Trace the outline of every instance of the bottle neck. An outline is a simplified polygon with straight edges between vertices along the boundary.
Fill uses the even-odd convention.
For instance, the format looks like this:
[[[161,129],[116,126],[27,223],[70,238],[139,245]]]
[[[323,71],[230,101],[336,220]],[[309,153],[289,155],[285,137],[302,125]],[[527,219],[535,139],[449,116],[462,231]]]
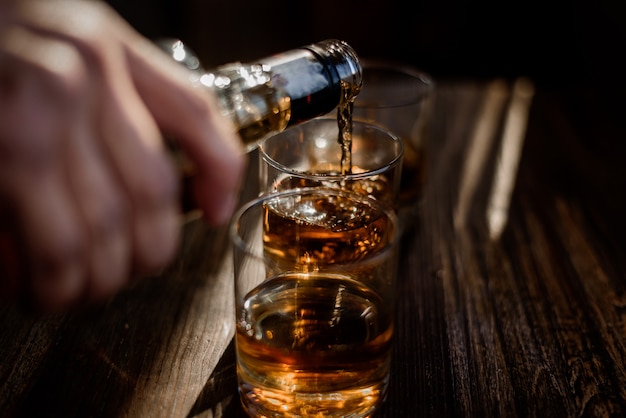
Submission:
[[[321,61],[325,62],[328,67],[335,69],[337,76],[342,83],[350,87],[350,100],[354,100],[362,87],[363,77],[363,71],[362,66],[356,53],[348,44],[342,41],[331,39],[307,46],[303,47],[309,49],[319,57]]]
[[[353,100],[360,90],[362,83],[362,69],[357,56],[353,49],[344,42],[336,40],[328,40],[292,50],[259,60],[259,63],[271,73],[271,83],[274,88],[281,89],[291,98],[291,115],[288,125],[293,125],[326,114],[336,108],[344,99]]]

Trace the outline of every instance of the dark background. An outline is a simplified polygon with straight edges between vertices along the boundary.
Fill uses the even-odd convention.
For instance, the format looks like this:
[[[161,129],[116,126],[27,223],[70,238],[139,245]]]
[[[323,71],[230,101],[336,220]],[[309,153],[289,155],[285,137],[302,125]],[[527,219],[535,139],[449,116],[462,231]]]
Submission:
[[[335,0],[296,1],[290,0],[256,1],[240,0],[109,0],[110,4],[140,32],[150,38],[169,36],[180,38],[195,50],[207,68],[235,60],[246,61],[328,38],[336,38],[348,41],[361,57],[395,59],[414,65],[438,78],[476,78],[528,76],[540,85],[562,87],[617,85],[622,88],[626,65],[622,63],[626,44],[626,2],[617,0],[555,2],[548,0],[512,1],[479,1],[445,0],[425,2],[390,0],[339,1]]]

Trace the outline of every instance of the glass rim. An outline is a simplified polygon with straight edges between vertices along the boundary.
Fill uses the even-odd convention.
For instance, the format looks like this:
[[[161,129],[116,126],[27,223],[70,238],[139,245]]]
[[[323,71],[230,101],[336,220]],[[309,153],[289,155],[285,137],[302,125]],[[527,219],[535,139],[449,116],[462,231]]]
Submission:
[[[352,120],[353,125],[360,125],[366,128],[372,129],[382,133],[390,139],[399,149],[394,158],[381,167],[357,173],[339,174],[322,174],[308,173],[305,171],[300,171],[287,166],[274,159],[265,151],[264,147],[268,142],[284,133],[285,131],[267,137],[259,143],[258,148],[259,153],[264,162],[276,169],[292,176],[309,180],[319,180],[338,181],[342,180],[355,181],[364,178],[380,174],[400,164],[403,158],[404,152],[404,143],[399,136],[384,127],[365,121],[357,119]],[[312,124],[318,121],[336,121],[336,118],[332,118],[328,116],[320,116],[307,121],[293,127],[295,129],[304,125]]]
[[[239,232],[240,222],[245,213],[254,208],[262,205],[266,202],[290,196],[315,195],[326,197],[330,195],[347,197],[369,205],[386,216],[390,220],[393,227],[393,237],[382,250],[371,256],[367,261],[375,259],[385,254],[398,245],[401,235],[398,215],[393,208],[373,197],[340,189],[329,187],[305,187],[276,191],[268,193],[263,193],[241,205],[233,214],[228,230],[230,245],[235,247],[240,251],[255,259],[266,259],[265,256],[250,251],[249,247]],[[355,262],[341,264],[348,265],[363,263],[367,260],[356,260]]]
[[[400,61],[385,59],[370,59],[366,58],[361,60],[364,77],[364,84],[361,88],[361,92],[357,95],[354,103],[354,107],[359,109],[368,108],[393,108],[416,104],[425,99],[435,90],[435,82],[430,74],[410,64]],[[418,88],[420,92],[406,99],[391,103],[387,102],[383,103],[377,103],[372,100],[364,101],[359,102],[359,98],[363,99],[362,92],[366,88],[365,81],[366,73],[368,69],[373,70],[379,70],[399,73],[417,81],[419,84]]]

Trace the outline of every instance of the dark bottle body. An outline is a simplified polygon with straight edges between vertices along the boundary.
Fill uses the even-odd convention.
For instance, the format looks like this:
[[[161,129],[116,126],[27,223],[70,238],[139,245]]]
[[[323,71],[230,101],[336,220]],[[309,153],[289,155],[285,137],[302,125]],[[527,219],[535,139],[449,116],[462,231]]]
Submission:
[[[354,100],[361,87],[362,81],[362,68],[357,55],[349,45],[340,40],[327,40],[270,56],[251,63],[232,63],[207,71],[196,68],[197,82],[213,91],[218,98],[222,112],[234,122],[238,129],[241,137],[248,149],[253,149],[260,140],[270,134],[282,131],[287,127],[328,113],[345,101]],[[189,59],[189,53],[179,41],[168,48],[161,44],[164,49],[169,49],[172,56],[190,67],[189,62],[198,63]]]

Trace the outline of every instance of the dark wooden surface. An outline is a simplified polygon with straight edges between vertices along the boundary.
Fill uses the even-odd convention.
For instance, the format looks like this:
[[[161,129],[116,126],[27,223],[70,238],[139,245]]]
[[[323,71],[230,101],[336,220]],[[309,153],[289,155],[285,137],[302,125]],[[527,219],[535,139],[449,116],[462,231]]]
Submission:
[[[413,230],[405,235],[399,274],[398,316],[390,392],[379,417],[626,417],[626,197],[624,105],[617,92],[573,88],[559,92],[498,80],[483,83],[439,82],[430,119],[429,172],[421,214]],[[211,230],[196,221],[185,224],[185,237],[178,260],[162,274],[142,280],[106,304],[54,317],[35,318],[10,305],[0,308],[0,417],[242,417],[236,393],[231,341],[233,333],[230,260],[223,229]]]

